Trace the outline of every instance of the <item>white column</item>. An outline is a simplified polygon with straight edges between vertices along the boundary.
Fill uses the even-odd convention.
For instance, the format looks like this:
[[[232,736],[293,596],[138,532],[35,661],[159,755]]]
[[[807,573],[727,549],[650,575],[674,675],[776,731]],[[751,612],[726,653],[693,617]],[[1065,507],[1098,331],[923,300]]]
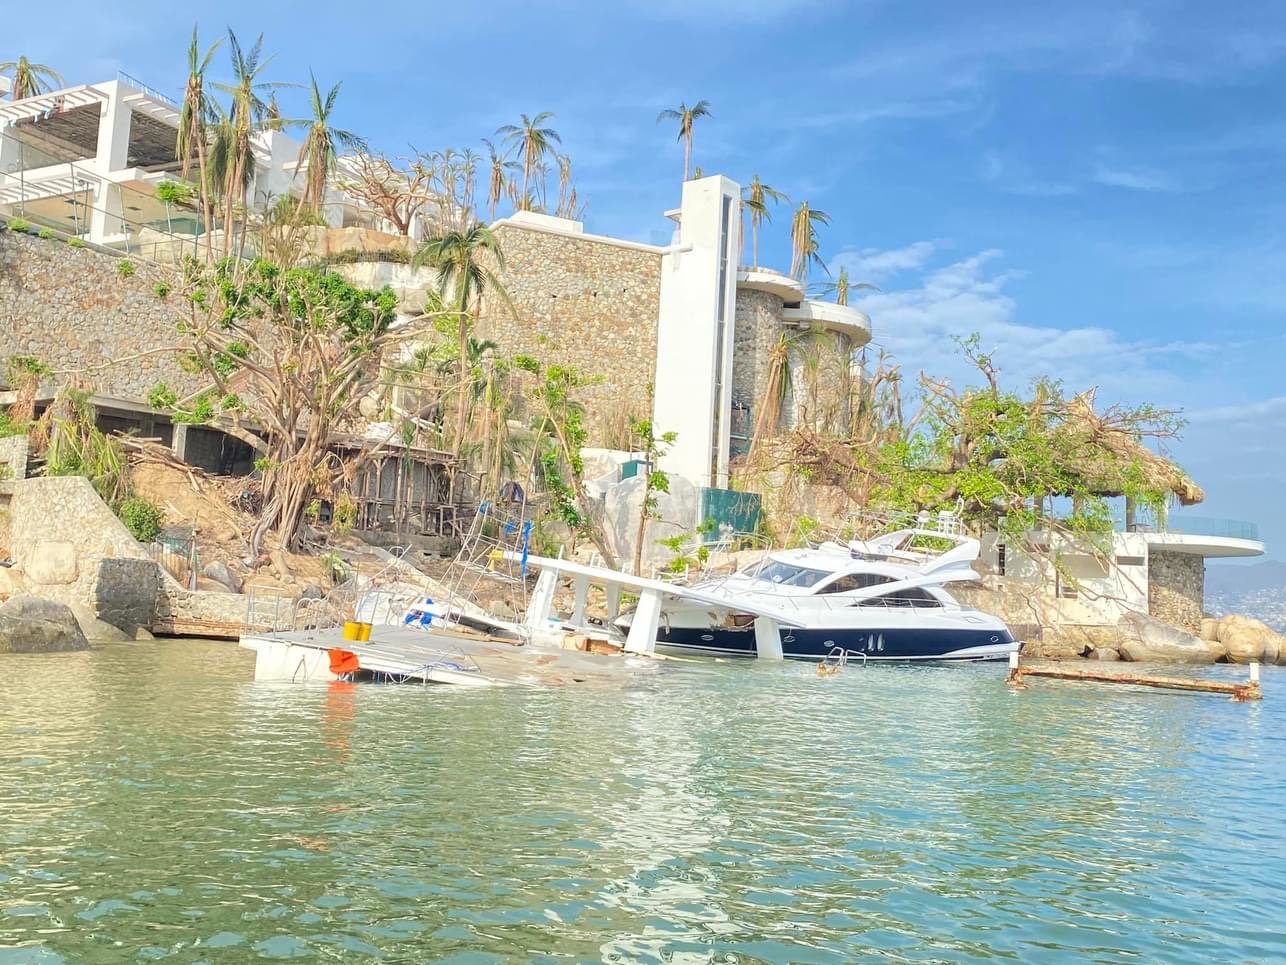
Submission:
[[[625,652],[650,654],[655,651],[657,634],[661,615],[661,598],[658,590],[644,590],[634,611],[625,647]]]
[[[779,627],[776,620],[769,617],[761,616],[756,618],[754,623],[757,657],[762,660],[780,661],[784,659],[781,643]]]
[[[524,626],[532,636],[547,630],[549,614],[551,613],[557,576],[557,572],[552,569],[542,569],[532,593],[524,618]]]
[[[587,609],[589,585],[589,576],[577,575],[574,581],[575,596],[573,610],[568,622],[574,627],[582,627],[586,625],[587,619],[586,613]]]

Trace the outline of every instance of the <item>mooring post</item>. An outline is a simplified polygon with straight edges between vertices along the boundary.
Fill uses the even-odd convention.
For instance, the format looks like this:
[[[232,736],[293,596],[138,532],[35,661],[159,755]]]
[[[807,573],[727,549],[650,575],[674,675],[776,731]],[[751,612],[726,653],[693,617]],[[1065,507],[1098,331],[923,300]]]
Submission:
[[[1260,664],[1257,662],[1251,662],[1249,665],[1249,682],[1254,685],[1258,685],[1260,682]]]
[[[1024,687],[1020,665],[1020,656],[1017,650],[1009,652],[1008,659],[1009,672],[1006,679],[1006,683],[1012,687]]]

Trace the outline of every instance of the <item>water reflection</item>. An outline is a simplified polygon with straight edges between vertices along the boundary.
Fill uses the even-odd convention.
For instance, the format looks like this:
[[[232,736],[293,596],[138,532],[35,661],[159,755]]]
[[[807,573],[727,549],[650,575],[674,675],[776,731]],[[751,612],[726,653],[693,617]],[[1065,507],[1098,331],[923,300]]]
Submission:
[[[870,955],[923,958],[1088,956],[1272,958],[1286,955],[1272,900],[1286,891],[1286,849],[1276,823],[1286,779],[1286,674],[1267,677],[1265,705],[1251,709],[1216,700],[1035,685],[1019,696],[1005,691],[997,668],[871,668],[820,681],[805,667],[683,665],[624,692],[572,688],[495,692],[356,685],[309,687],[252,684],[250,655],[227,645],[163,643],[117,646],[82,656],[0,658],[9,685],[0,712],[0,943],[77,960],[205,955],[380,954],[407,961],[461,954],[526,959],[555,954],[581,959],[839,961]]]

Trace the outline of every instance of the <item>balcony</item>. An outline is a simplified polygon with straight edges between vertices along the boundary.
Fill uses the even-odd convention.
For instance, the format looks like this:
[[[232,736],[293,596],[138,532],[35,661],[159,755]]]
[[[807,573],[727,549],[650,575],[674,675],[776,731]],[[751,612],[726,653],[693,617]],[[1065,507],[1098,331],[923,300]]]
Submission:
[[[1196,516],[1176,513],[1162,520],[1140,520],[1125,528],[1130,532],[1145,534],[1150,548],[1207,557],[1241,557],[1262,555],[1265,549],[1256,524],[1248,521]]]
[[[811,300],[804,300],[796,307],[785,308],[782,313],[782,322],[803,327],[816,326],[846,335],[851,339],[854,348],[865,345],[871,338],[871,319],[864,313],[851,307],[830,302]]]

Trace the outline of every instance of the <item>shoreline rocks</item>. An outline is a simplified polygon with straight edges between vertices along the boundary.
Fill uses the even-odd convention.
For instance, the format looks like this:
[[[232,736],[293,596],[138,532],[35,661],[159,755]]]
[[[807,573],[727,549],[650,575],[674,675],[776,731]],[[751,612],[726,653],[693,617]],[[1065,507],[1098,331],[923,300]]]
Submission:
[[[67,605],[27,595],[17,595],[0,605],[0,653],[46,653],[90,650],[90,646],[73,610]]]

